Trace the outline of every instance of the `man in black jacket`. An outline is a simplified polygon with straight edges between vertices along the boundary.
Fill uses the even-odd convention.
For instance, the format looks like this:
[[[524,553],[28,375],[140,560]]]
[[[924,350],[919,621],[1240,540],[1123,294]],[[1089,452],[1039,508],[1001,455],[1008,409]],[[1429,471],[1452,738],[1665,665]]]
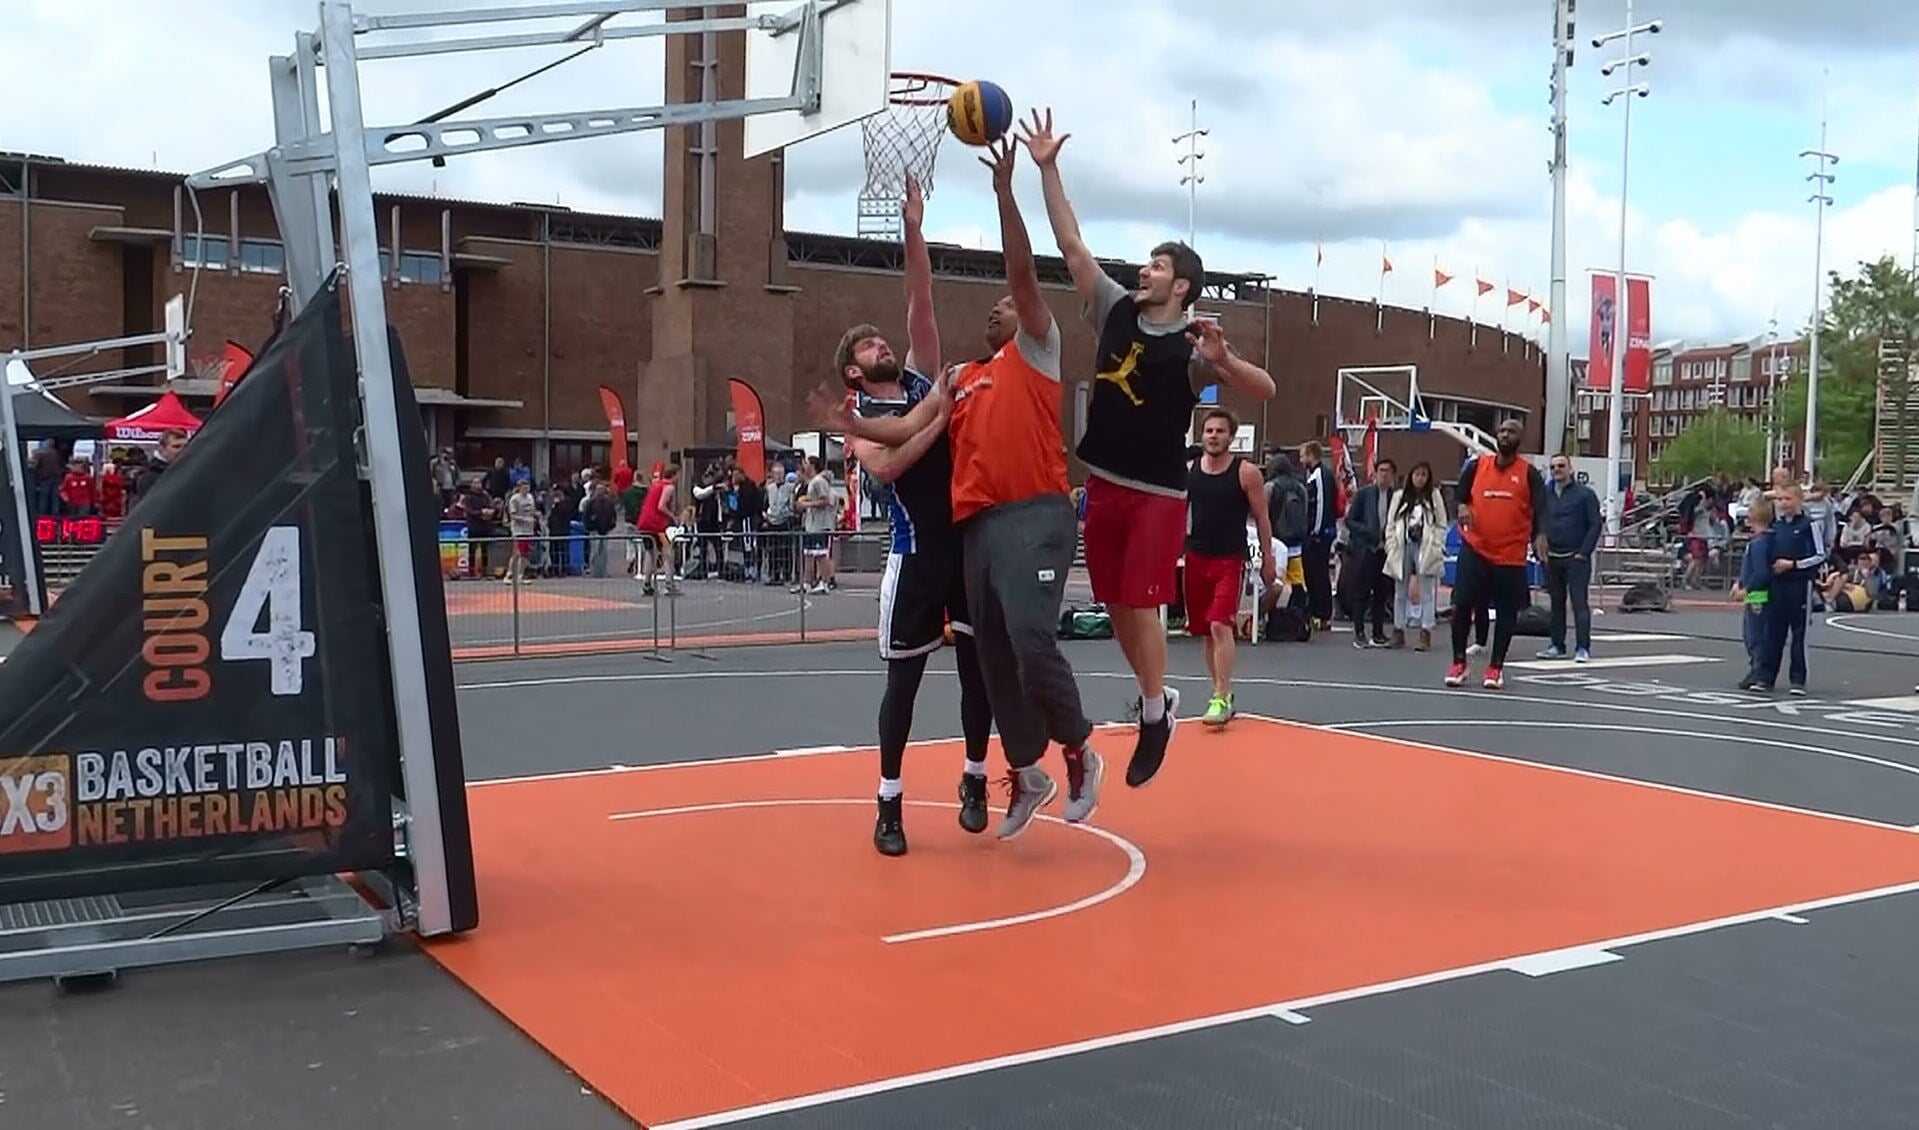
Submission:
[[[1591,619],[1589,596],[1593,557],[1603,529],[1599,499],[1589,486],[1574,479],[1569,457],[1555,454],[1549,460],[1546,527],[1548,556],[1545,567],[1550,607],[1549,646],[1539,653],[1541,659],[1557,659],[1566,657],[1567,605],[1571,605],[1575,633],[1574,662],[1584,663],[1590,659]]]
[[[1388,646],[1384,626],[1391,617],[1394,582],[1384,574],[1386,554],[1384,543],[1385,512],[1394,488],[1396,468],[1391,459],[1377,459],[1372,483],[1358,490],[1349,504],[1343,520],[1347,536],[1345,557],[1342,566],[1342,585],[1354,630],[1354,647],[1362,649]],[[1370,620],[1371,636],[1366,630]]]

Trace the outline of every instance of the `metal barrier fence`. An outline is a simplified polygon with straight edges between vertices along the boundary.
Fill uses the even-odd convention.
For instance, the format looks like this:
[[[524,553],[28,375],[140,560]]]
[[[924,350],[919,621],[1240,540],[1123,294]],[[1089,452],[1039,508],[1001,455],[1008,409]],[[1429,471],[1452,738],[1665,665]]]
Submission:
[[[839,531],[815,535],[792,531],[705,534],[683,533],[668,540],[625,531],[605,536],[513,538],[447,538],[440,543],[454,656],[462,660],[601,651],[660,653],[752,644],[873,639],[879,588],[889,545],[884,533]]]

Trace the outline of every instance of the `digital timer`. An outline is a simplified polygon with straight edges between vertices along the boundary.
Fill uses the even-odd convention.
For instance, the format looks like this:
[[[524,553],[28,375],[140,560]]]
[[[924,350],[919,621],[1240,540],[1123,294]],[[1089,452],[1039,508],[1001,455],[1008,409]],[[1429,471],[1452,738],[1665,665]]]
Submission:
[[[36,540],[43,545],[75,545],[90,546],[103,544],[107,531],[103,520],[98,517],[60,517],[42,516],[36,520]]]

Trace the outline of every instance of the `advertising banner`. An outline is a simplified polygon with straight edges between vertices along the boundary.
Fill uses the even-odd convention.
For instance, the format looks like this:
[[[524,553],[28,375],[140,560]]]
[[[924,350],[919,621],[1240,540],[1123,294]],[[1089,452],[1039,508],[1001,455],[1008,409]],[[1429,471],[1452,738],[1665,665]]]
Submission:
[[[374,554],[356,462],[356,365],[343,335],[339,289],[328,284],[260,357],[126,522],[0,668],[0,903],[373,869],[394,856],[392,809],[398,763]]]
[[[749,383],[732,377],[729,384],[736,434],[736,463],[755,483],[763,480],[766,475],[763,407],[760,397]]]
[[[616,392],[603,384],[598,390],[609,427],[609,470],[627,462],[627,424],[622,400]]]
[[[1615,354],[1614,349],[1619,336],[1616,274],[1594,271],[1590,273],[1592,293],[1586,392],[1610,392]],[[1627,314],[1630,324],[1623,385],[1625,395],[1643,395],[1651,390],[1651,337],[1650,278],[1628,275],[1627,280]]]

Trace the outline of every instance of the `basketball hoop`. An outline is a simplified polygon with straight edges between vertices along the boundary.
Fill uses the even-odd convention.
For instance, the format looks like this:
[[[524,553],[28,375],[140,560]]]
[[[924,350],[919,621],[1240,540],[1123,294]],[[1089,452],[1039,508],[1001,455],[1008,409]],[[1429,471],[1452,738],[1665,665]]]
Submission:
[[[947,131],[947,104],[960,83],[946,77],[913,72],[897,72],[892,75],[888,109],[865,119],[862,124],[867,177],[861,198],[872,200],[903,200],[907,175],[918,178],[923,196],[931,197],[937,152]]]

